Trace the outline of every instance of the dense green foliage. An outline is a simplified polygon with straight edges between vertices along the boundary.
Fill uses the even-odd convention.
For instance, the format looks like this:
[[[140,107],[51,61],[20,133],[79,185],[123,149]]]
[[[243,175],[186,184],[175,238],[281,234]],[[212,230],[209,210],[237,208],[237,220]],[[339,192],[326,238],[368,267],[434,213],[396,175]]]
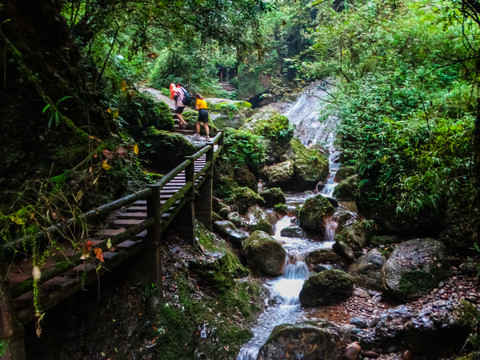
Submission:
[[[462,31],[469,28],[469,37],[478,36],[478,29],[469,21],[462,22],[460,14],[453,9],[451,3],[440,1],[425,1],[387,2],[369,1],[349,7],[339,14],[324,6],[318,7],[322,13],[313,51],[317,57],[316,65],[309,70],[319,75],[336,74],[340,76],[336,93],[336,110],[342,121],[339,131],[344,163],[355,165],[359,176],[360,196],[367,207],[371,209],[380,207],[395,210],[398,215],[412,216],[441,209],[448,198],[460,193],[468,198],[473,196],[472,161],[472,136],[474,125],[475,94],[472,85],[474,63],[466,47]]]
[[[254,135],[250,132],[231,129],[226,129],[225,136],[225,151],[224,158],[232,167],[241,166],[246,166],[255,171],[263,162],[265,153],[265,149],[260,141],[258,136]]]

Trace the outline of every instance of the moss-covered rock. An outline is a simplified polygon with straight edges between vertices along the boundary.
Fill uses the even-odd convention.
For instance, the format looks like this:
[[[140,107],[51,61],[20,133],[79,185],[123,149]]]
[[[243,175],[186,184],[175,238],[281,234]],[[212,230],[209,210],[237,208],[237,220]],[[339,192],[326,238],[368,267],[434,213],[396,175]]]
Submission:
[[[358,185],[358,181],[357,176],[351,176],[337,184],[333,191],[333,195],[336,199],[343,200],[354,200],[358,195],[358,191],[357,189]]]
[[[133,137],[137,141],[142,138],[144,131],[153,126],[155,129],[159,130],[174,131],[174,124],[172,114],[167,104],[155,100],[150,94],[140,93],[124,105],[119,112],[119,118],[127,124],[125,128]]]
[[[328,199],[321,195],[318,195],[307,199],[302,207],[300,208],[299,215],[300,226],[308,231],[314,232],[318,232],[324,236],[325,234],[325,222],[327,216],[331,216],[334,212],[334,208],[328,200]]]
[[[254,191],[247,187],[239,187],[234,189],[234,192],[232,196],[232,201],[236,204],[238,208],[240,213],[243,214],[247,211],[249,207],[258,204],[262,206],[264,205],[264,199]]]
[[[410,240],[399,244],[394,250],[386,262],[382,269],[382,287],[387,294],[393,297],[403,300],[412,299],[427,293],[437,285],[443,278],[449,274],[448,259],[444,245],[438,241],[430,238]]]
[[[294,161],[288,160],[283,162],[274,164],[274,165],[264,167],[262,170],[262,175],[265,179],[266,182],[269,187],[281,187],[288,188],[292,183],[294,179],[295,170],[294,165]]]
[[[271,188],[264,190],[259,193],[259,195],[263,197],[265,201],[265,206],[270,208],[278,204],[285,204],[286,200],[285,196],[283,192],[280,187],[274,187],[276,188]]]
[[[281,244],[266,232],[258,230],[253,232],[250,236],[244,243],[243,253],[247,261],[247,264],[252,270],[260,272],[267,275],[277,275],[281,273],[285,261],[286,253]]]
[[[370,222],[366,221],[362,221],[360,222],[356,222],[350,225],[344,227],[335,237],[335,243],[334,249],[345,256],[348,253],[352,253],[354,257],[358,257],[363,254],[363,250],[367,245],[369,240],[370,234]]]
[[[158,130],[151,126],[148,131],[145,133],[140,146],[140,154],[144,159],[149,161],[149,167],[156,169],[159,169],[166,172],[174,168],[184,161],[186,156],[193,154],[197,149],[182,135],[161,130]]]
[[[295,180],[292,185],[292,189],[302,191],[300,190],[313,189],[319,181],[327,178],[329,171],[328,157],[324,154],[315,149],[309,149],[304,146],[296,139],[292,139],[289,141],[294,153],[294,158]]]
[[[335,175],[335,181],[339,183],[344,180],[351,176],[355,175],[356,172],[356,168],[353,166],[341,166],[338,170]]]

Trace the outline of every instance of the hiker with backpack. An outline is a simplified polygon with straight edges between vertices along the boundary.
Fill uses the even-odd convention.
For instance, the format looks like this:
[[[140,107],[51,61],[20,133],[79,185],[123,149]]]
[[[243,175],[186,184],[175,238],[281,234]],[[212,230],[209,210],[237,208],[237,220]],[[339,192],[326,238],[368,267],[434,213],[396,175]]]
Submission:
[[[182,114],[186,106],[190,104],[192,98],[190,94],[184,89],[183,84],[179,83],[176,87],[172,87],[174,92],[173,96],[175,103],[175,108],[176,106],[175,113],[179,120],[179,124],[182,128],[186,128],[188,124],[183,118]]]
[[[203,97],[199,94],[196,94],[195,97],[196,98],[195,107],[198,111],[198,118],[196,124],[196,132],[195,137],[199,137],[200,135],[200,123],[203,123],[206,135],[206,139],[209,140],[209,136],[208,115],[208,109],[207,104]]]

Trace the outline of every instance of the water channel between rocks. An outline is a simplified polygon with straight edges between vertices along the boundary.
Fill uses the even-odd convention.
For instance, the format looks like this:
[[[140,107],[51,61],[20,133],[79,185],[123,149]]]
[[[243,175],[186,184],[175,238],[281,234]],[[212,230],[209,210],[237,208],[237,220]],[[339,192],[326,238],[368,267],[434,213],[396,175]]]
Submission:
[[[278,221],[275,227],[274,238],[279,241],[287,252],[287,256],[282,275],[276,278],[266,279],[264,285],[269,295],[268,303],[274,305],[269,305],[259,317],[255,327],[251,330],[254,334],[253,338],[242,346],[236,360],[256,360],[260,347],[265,343],[275,326],[283,324],[294,324],[298,322],[319,317],[328,317],[328,314],[320,314],[315,310],[307,310],[301,307],[299,300],[299,294],[305,281],[310,274],[308,267],[304,260],[307,254],[317,249],[331,249],[334,242],[336,224],[331,218],[327,219],[325,238],[321,241],[315,240],[307,235],[301,238],[281,236],[281,231],[291,225],[295,225],[295,218],[287,215]],[[317,144],[322,145],[329,153],[329,175],[320,192],[323,196],[330,197],[335,186],[335,174],[339,167],[338,152],[334,147],[335,129],[337,119],[332,116],[322,123],[317,120],[328,102],[328,84],[321,81],[312,84],[299,94],[295,102],[290,104],[282,103],[270,105],[289,119],[290,123],[296,126],[295,135],[306,146]],[[303,193],[285,193],[287,206],[290,210],[303,204],[307,198],[318,194],[317,188]]]

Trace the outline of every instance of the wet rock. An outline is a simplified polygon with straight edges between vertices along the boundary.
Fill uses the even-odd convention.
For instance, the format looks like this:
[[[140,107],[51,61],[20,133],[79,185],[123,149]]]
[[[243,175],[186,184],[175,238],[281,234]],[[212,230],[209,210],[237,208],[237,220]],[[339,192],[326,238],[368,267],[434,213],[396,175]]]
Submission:
[[[280,235],[284,237],[294,237],[301,238],[305,237],[305,232],[299,226],[293,225],[283,229],[282,230],[280,234]]]
[[[231,212],[227,214],[227,219],[237,226],[246,226],[246,222],[242,216],[237,212]]]
[[[252,232],[256,230],[260,230],[264,231],[272,236],[274,234],[273,225],[277,220],[275,214],[271,213],[270,214],[261,208],[257,206],[251,206],[248,210],[245,216],[247,226],[249,231]]]
[[[363,255],[359,258],[349,267],[348,272],[351,276],[353,276],[356,282],[357,283],[366,287],[370,289],[378,290],[382,290],[382,278],[381,271],[383,266],[385,262],[385,258],[378,249],[371,249],[367,254]]]
[[[243,253],[247,261],[247,265],[254,270],[259,271],[264,274],[269,275],[277,275],[281,273],[285,261],[286,253],[281,244],[266,232],[258,230],[252,233],[248,239],[244,241],[243,248]]]
[[[257,360],[266,360],[293,359],[301,357],[303,359],[312,359],[335,360],[341,359],[345,347],[342,342],[340,333],[338,327],[331,323],[326,321],[322,321],[315,325],[305,324],[286,324],[275,327],[266,343],[260,348]]]
[[[361,350],[361,347],[359,343],[355,341],[355,342],[352,343],[346,346],[345,353],[345,357],[350,360],[356,360]]]
[[[338,270],[327,270],[317,274],[315,274],[309,277],[305,282],[299,295],[300,302],[302,306],[309,307],[334,304],[348,298],[353,292],[354,279],[349,275],[342,271]]]
[[[448,273],[449,269],[447,265],[448,261],[444,245],[438,241],[428,238],[410,240],[399,244],[394,250],[382,269],[382,287],[387,294],[402,300],[413,299],[427,293],[435,287]]]
[[[335,213],[332,218],[333,220],[337,222],[339,231],[343,229],[344,227],[352,224],[356,222],[358,222],[358,216],[359,215],[354,212],[343,209],[337,209]]]
[[[243,241],[249,237],[249,234],[245,231],[240,230],[236,228],[236,227],[232,222],[227,220],[221,221],[214,221],[214,227],[216,232],[225,237],[236,247],[241,249]]]
[[[370,323],[370,320],[366,318],[360,317],[355,317],[350,319],[350,324],[351,324],[358,328],[363,329],[368,328]]]
[[[323,264],[339,264],[343,261],[340,256],[331,250],[327,249],[319,249],[308,253],[305,258],[306,264],[312,267]]]
[[[300,208],[299,215],[300,226],[308,231],[318,232],[324,236],[325,234],[325,220],[327,216],[331,216],[334,212],[334,207],[330,203],[323,195],[318,195],[307,199],[302,207]]]

